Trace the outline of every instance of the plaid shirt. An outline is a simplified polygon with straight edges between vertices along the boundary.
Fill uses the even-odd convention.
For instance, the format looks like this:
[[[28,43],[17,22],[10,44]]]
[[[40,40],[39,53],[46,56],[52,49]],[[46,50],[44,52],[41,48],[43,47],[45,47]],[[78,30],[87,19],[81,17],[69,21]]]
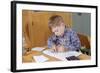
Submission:
[[[81,46],[80,41],[76,33],[76,32],[71,29],[67,28],[65,28],[64,35],[62,36],[57,36],[53,34],[48,40],[48,48],[51,48],[53,44],[54,45],[57,45],[55,46],[59,45],[63,45],[64,47],[65,48],[66,48],[71,51],[75,51],[80,49]]]

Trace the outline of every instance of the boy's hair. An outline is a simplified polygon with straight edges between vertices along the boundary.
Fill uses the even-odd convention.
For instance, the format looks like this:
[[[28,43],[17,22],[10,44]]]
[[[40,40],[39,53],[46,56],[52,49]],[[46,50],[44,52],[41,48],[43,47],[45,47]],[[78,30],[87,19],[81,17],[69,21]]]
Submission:
[[[62,17],[59,15],[54,15],[49,18],[49,22],[48,23],[49,27],[55,27],[60,25],[62,21],[63,22],[64,22]]]

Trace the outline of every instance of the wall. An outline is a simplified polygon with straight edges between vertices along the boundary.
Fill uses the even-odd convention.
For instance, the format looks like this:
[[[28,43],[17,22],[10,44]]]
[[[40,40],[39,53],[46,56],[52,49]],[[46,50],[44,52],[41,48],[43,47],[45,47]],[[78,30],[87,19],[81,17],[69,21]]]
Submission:
[[[90,22],[91,14],[87,13],[72,13],[72,22],[73,20],[72,25],[73,30],[75,30],[77,32],[90,36],[91,34],[90,35],[91,31],[90,33],[91,29],[91,22],[90,24],[91,20]]]

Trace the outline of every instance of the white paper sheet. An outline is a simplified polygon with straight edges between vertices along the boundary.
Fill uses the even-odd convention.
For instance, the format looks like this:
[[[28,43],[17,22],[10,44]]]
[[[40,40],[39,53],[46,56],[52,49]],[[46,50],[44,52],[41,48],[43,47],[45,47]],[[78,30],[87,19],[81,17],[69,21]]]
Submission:
[[[32,49],[32,50],[39,51],[41,51],[45,49],[44,47],[35,47],[33,48]]]
[[[65,58],[66,54],[67,53],[56,53],[51,50],[47,50],[43,51],[43,53],[48,55],[51,56],[52,56],[61,60],[66,61],[68,59]]]
[[[34,58],[36,62],[40,63],[44,62],[48,60],[48,58],[42,55],[38,56],[33,56],[33,58]]]
[[[48,49],[50,50],[47,50],[43,51],[43,53],[48,55],[51,56],[55,57],[61,60],[66,61],[67,60],[66,57],[74,56],[78,56],[82,53],[80,52],[73,51],[65,52],[61,52],[57,53],[52,51],[53,50]]]
[[[83,54],[81,52],[73,51],[68,51],[70,52],[66,52],[66,57],[72,56],[76,56],[76,57],[80,55],[81,54]]]

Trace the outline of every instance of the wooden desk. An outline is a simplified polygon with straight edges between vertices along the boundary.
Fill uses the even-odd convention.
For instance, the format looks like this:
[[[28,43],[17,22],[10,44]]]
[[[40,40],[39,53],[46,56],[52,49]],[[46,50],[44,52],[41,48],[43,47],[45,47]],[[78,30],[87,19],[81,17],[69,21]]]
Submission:
[[[54,57],[50,56],[38,51],[30,51],[27,55],[25,54],[22,59],[23,63],[31,62],[35,62],[34,58],[33,57],[33,56],[37,56],[42,55],[48,58],[49,60],[47,61],[61,61],[61,60]]]
[[[29,63],[36,62],[33,57],[33,56],[37,56],[42,55],[48,58],[49,60],[48,59],[49,63],[51,61],[61,61],[61,60],[54,57],[50,56],[38,51],[32,51],[28,52],[28,53],[23,55],[22,58],[22,62],[25,63]],[[90,59],[90,56],[83,54],[82,54],[77,57],[81,60],[86,60]]]

